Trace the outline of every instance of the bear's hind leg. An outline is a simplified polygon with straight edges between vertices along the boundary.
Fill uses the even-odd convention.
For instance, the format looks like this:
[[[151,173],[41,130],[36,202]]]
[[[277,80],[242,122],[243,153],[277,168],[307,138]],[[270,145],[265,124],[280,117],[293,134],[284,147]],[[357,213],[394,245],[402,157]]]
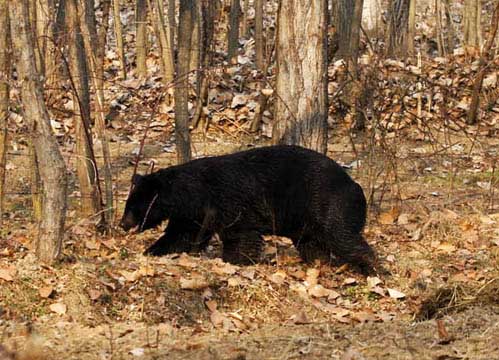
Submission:
[[[229,262],[234,264],[245,265],[253,264],[259,262],[264,244],[263,240],[259,232],[255,231],[246,231],[244,232],[232,232],[221,235],[221,237],[223,244],[223,253],[222,257],[224,261]]]

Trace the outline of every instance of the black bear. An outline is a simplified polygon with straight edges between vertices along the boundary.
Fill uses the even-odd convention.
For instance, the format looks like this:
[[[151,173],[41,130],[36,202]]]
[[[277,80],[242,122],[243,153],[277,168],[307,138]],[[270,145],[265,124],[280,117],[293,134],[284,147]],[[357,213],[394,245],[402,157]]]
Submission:
[[[253,149],[228,155],[203,158],[180,165],[167,168],[145,176],[136,175],[133,180],[133,188],[126,203],[125,211],[120,226],[126,230],[138,226],[139,231],[155,227],[165,220],[170,219],[164,234],[145,253],[158,256],[171,253],[202,251],[216,232],[223,243],[223,259],[231,263],[246,264],[257,261],[263,246],[262,235],[273,234],[290,238],[304,261],[309,262],[319,258],[329,260],[336,259],[370,269],[375,257],[373,251],[364,239],[361,233],[366,221],[366,200],[361,187],[351,179],[341,166],[323,154],[297,146],[280,145]]]

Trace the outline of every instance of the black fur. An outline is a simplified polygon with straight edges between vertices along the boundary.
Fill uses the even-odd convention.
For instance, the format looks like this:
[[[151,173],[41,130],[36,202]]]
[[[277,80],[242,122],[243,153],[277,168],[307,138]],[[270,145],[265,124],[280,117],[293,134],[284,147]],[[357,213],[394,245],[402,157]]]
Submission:
[[[366,201],[362,190],[337,163],[322,154],[296,146],[272,146],[221,156],[198,159],[182,165],[166,168],[149,175],[134,177],[134,187],[127,201],[121,225],[126,230],[139,225],[139,231],[158,226],[164,219],[170,219],[165,233],[145,252],[152,255],[161,255],[177,252],[197,252],[203,250],[214,233],[219,235],[223,243],[223,259],[228,262],[245,264],[257,261],[263,246],[262,235],[273,234],[290,238],[304,261],[309,262],[318,258],[330,260],[336,257],[343,261],[361,266],[368,266],[374,261],[374,253],[361,234],[366,222]]]

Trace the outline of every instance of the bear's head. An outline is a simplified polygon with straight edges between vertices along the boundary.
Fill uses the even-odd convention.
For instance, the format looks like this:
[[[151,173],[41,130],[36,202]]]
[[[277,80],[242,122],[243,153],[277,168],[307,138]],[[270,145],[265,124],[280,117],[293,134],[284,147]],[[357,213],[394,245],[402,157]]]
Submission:
[[[164,185],[156,173],[143,176],[138,174],[133,176],[132,183],[132,189],[127,200],[124,213],[119,225],[126,231],[138,226],[138,231],[140,232],[157,226],[168,217],[166,209],[161,204],[160,193],[164,191]]]

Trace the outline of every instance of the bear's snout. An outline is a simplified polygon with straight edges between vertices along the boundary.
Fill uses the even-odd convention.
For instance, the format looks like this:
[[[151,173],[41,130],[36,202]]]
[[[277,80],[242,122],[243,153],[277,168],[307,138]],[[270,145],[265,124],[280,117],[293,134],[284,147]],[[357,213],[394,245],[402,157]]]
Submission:
[[[127,231],[136,226],[137,224],[134,217],[132,213],[129,212],[124,214],[119,224],[119,225],[123,230]]]

